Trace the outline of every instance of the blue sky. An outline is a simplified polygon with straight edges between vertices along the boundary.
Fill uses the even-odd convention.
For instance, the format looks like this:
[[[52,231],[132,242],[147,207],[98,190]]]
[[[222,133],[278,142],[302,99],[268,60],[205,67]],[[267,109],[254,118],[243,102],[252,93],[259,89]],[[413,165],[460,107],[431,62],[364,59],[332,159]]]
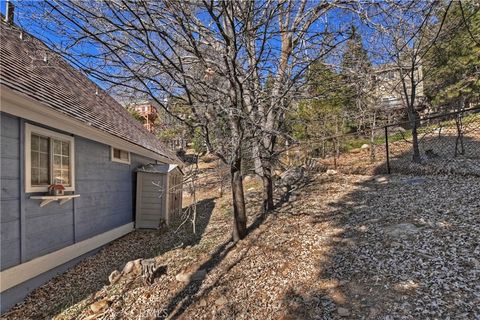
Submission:
[[[28,6],[31,1],[18,1],[11,1],[15,6],[15,15],[16,17],[15,22],[20,26],[26,29],[26,31],[43,40],[47,39],[54,43],[59,43],[63,40],[61,35],[54,33],[48,32],[45,30],[39,28],[35,21],[30,20],[25,16],[31,7]],[[346,24],[352,23],[353,17],[347,14],[340,14],[334,11],[328,17],[330,23],[335,25]],[[365,26],[358,23],[356,23],[357,29],[364,35],[364,44],[367,49],[369,49],[365,37],[371,35],[372,30]],[[0,0],[0,8],[2,13],[5,14],[6,0]],[[95,52],[96,48],[87,46],[81,49],[89,53]],[[279,48],[279,41],[271,41],[272,48]],[[104,87],[98,80],[91,79],[101,86]],[[318,23],[318,28],[322,28],[321,23]],[[376,58],[373,62],[379,62]]]

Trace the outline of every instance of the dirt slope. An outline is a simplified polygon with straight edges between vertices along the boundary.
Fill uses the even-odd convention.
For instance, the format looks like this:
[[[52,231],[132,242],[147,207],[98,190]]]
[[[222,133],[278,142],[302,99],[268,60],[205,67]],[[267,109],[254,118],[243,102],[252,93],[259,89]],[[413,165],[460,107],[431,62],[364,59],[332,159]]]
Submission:
[[[192,238],[187,229],[178,233],[138,232],[121,239],[34,292],[26,301],[4,317],[10,319],[37,319],[56,314],[59,319],[81,318],[118,319],[171,318],[194,319],[396,319],[443,318],[474,319],[480,317],[480,245],[480,179],[473,177],[449,176],[416,177],[402,175],[394,176],[329,175],[319,174],[310,184],[296,192],[287,203],[273,213],[261,224],[255,223],[255,215],[250,216],[251,231],[248,237],[235,246],[229,243],[230,218],[227,199],[206,199],[203,203],[200,234]],[[158,262],[168,268],[148,286],[139,279],[124,281],[111,286],[106,285],[106,277],[111,270],[121,267],[124,260],[116,258],[130,254],[132,258],[155,256]],[[208,273],[202,281],[179,282],[176,277],[179,273],[204,270]],[[247,185],[252,213],[257,211],[255,185]],[[98,313],[91,312],[90,305],[96,301],[108,301],[108,308]]]

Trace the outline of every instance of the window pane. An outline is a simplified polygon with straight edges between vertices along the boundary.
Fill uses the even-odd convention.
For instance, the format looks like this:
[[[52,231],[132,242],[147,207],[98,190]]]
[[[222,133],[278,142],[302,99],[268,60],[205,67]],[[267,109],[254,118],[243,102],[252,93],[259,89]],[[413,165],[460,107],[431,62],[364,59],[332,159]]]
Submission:
[[[39,185],[45,185],[49,184],[49,178],[48,169],[40,169],[39,172],[40,172]]]
[[[40,143],[40,148],[38,149],[42,152],[47,153],[49,152],[49,139],[45,137],[41,137],[40,135],[39,139]]]
[[[62,174],[63,184],[68,185],[70,184],[69,177],[69,171],[67,170],[62,170]]]
[[[32,134],[31,139],[31,149],[34,150],[38,151],[39,149],[39,136]]]
[[[65,156],[63,156],[62,159],[62,169],[68,169],[69,167],[69,157]]]
[[[53,182],[53,183],[58,184],[63,184],[62,173],[60,169],[54,169]]]
[[[128,152],[121,150],[120,157],[122,160],[127,161],[128,161]]]
[[[40,164],[39,161],[39,152],[37,151],[32,150],[31,153],[31,166],[37,168],[38,168]]]
[[[49,185],[49,138],[33,134],[32,133],[31,138],[31,184],[35,186],[42,185]]]
[[[69,166],[69,155],[70,149],[69,142],[58,140],[53,140],[54,150],[54,159],[53,163],[54,177],[54,183],[68,185],[70,184],[69,175],[70,177]]]
[[[69,156],[69,143],[67,142],[62,142],[62,155],[67,156]]]
[[[69,179],[70,175],[69,166],[69,156],[54,155],[54,161],[53,165],[54,173],[54,183],[60,184],[69,185],[70,181]]]
[[[54,154],[60,155],[62,154],[61,152],[62,142],[57,140],[53,140]]]
[[[113,154],[114,152],[114,158],[120,159],[121,150],[118,149],[114,149]]]
[[[31,184],[34,185],[38,185],[40,180],[39,168],[32,168],[31,173]]]
[[[54,170],[57,169],[61,169],[61,156],[55,154],[54,157],[54,161],[53,166]]]
[[[40,160],[39,167],[43,169],[48,169],[49,165],[49,160],[48,162],[49,155],[46,153],[40,153]],[[32,165],[33,167],[33,163],[32,161]]]

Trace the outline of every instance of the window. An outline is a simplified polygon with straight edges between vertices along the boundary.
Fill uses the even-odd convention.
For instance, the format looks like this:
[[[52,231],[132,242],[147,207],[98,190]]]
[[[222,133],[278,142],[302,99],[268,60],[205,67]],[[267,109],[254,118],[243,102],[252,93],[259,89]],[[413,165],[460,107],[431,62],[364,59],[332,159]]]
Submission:
[[[25,142],[26,192],[44,192],[48,191],[48,186],[52,184],[60,184],[64,185],[66,191],[74,191],[74,139],[73,137],[28,124],[25,124]]]
[[[386,73],[386,78],[390,80],[394,80],[396,78],[395,73],[394,71],[390,71]]]
[[[113,162],[117,162],[126,164],[130,164],[130,153],[127,151],[120,149],[112,147],[111,148],[111,159]]]

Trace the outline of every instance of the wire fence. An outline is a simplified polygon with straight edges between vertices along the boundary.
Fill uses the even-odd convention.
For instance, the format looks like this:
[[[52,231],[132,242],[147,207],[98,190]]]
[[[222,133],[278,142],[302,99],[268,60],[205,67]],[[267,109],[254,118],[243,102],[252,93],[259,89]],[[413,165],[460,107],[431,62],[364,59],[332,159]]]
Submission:
[[[330,137],[302,144],[293,151],[287,152],[287,158],[290,164],[306,164],[318,171],[324,171],[330,169],[339,170],[345,173],[372,174],[402,173],[407,174],[453,173],[466,174],[480,176],[480,106],[469,109],[457,111],[420,119],[414,125],[417,131],[418,145],[418,161],[414,162],[414,129],[411,122],[401,122],[369,130]]]

